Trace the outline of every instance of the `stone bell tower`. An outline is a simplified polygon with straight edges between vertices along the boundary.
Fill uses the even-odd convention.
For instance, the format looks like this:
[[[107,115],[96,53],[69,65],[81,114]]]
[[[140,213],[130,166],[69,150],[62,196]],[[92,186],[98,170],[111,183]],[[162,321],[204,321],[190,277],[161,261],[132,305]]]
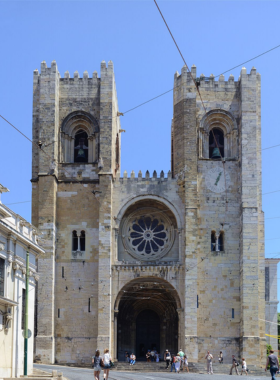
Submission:
[[[181,74],[175,73],[173,102],[174,106],[172,126],[172,175],[179,180],[181,196],[185,207],[185,295],[184,299],[185,333],[185,346],[198,360],[202,360],[208,348],[213,346],[215,340],[217,349],[224,350],[246,357],[247,362],[255,362],[256,355],[261,361],[265,356],[265,332],[263,319],[265,311],[264,290],[264,226],[262,204],[260,97],[260,76],[253,67],[249,75],[243,67],[237,82],[231,74],[227,82],[222,74],[217,82],[212,74],[208,79],[203,74],[197,79],[196,67],[192,66],[191,73],[200,87],[201,100],[191,76],[186,67],[182,68]],[[214,150],[213,133],[219,142],[219,149]]]
[[[61,78],[55,60],[49,67],[42,61],[41,72],[35,69],[33,83],[33,141],[41,148],[33,147],[32,164],[32,221],[41,231],[41,243],[46,253],[38,261],[40,280],[38,287],[36,352],[44,363],[54,363],[55,359],[62,362],[73,362],[73,352],[69,348],[69,338],[75,348],[75,357],[85,349],[89,356],[93,346],[110,345],[110,292],[111,286],[110,277],[111,215],[112,181],[120,169],[120,143],[117,95],[112,62],[102,62],[100,78],[96,72],[90,78],[86,70],[81,79],[76,71],[72,79],[67,71]]]

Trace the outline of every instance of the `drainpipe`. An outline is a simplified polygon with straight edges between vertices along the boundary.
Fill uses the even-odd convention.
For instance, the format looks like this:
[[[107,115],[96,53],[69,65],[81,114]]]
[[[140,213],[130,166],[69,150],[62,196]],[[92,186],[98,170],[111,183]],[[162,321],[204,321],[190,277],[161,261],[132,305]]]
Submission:
[[[26,251],[26,278],[25,297],[25,314],[24,333],[24,376],[27,376],[28,364],[28,308],[29,288],[29,251]]]

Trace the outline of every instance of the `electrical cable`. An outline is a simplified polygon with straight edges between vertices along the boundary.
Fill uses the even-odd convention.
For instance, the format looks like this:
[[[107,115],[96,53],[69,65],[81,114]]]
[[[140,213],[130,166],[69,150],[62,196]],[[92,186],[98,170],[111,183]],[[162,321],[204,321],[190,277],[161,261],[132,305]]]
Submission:
[[[206,116],[207,112],[207,111],[205,106],[197,83],[193,77],[191,71],[188,66],[173,35],[162,13],[158,5],[156,0],[154,0],[154,2],[166,26],[181,57],[190,74],[191,79],[194,83],[196,90],[198,93]],[[220,157],[222,158],[222,162],[224,175],[225,189],[226,203],[225,208],[227,213],[228,208],[227,201],[227,186],[226,179],[225,162],[218,143],[216,137],[214,133],[214,129],[211,129],[211,131],[217,149],[218,149]]]

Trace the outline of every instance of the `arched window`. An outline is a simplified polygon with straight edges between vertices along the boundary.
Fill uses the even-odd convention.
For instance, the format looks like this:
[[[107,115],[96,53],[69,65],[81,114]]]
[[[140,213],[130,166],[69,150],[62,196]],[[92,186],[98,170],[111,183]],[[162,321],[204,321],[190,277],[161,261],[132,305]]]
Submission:
[[[209,136],[209,158],[214,159],[219,159],[224,156],[224,135],[222,130],[218,128],[214,128],[210,131]]]
[[[216,235],[215,231],[212,231],[211,234],[211,251],[216,251]]]
[[[77,251],[78,249],[78,238],[77,231],[73,231],[72,234],[72,251]]]
[[[74,149],[74,162],[88,162],[88,136],[86,132],[82,130],[78,130],[75,136]]]
[[[86,243],[85,238],[86,240],[85,235],[85,231],[81,231],[80,240],[80,251],[85,251],[85,241]]]
[[[224,233],[222,232],[220,232],[218,239],[218,251],[224,251]]]

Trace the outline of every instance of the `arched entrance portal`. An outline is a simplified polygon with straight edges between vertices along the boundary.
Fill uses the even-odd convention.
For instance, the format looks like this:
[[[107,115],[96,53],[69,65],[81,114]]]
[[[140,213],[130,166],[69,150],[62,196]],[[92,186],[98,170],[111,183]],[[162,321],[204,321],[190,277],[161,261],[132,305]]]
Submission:
[[[176,290],[167,281],[157,278],[137,278],[125,286],[120,292],[116,301],[116,309],[118,309],[117,330],[117,356],[119,361],[125,361],[125,351],[136,353],[137,360],[145,360],[145,355],[148,349],[155,349],[160,353],[162,357],[166,348],[173,353],[177,353],[178,349],[178,334],[179,329],[178,322],[178,314],[177,309],[181,307],[179,298]]]

